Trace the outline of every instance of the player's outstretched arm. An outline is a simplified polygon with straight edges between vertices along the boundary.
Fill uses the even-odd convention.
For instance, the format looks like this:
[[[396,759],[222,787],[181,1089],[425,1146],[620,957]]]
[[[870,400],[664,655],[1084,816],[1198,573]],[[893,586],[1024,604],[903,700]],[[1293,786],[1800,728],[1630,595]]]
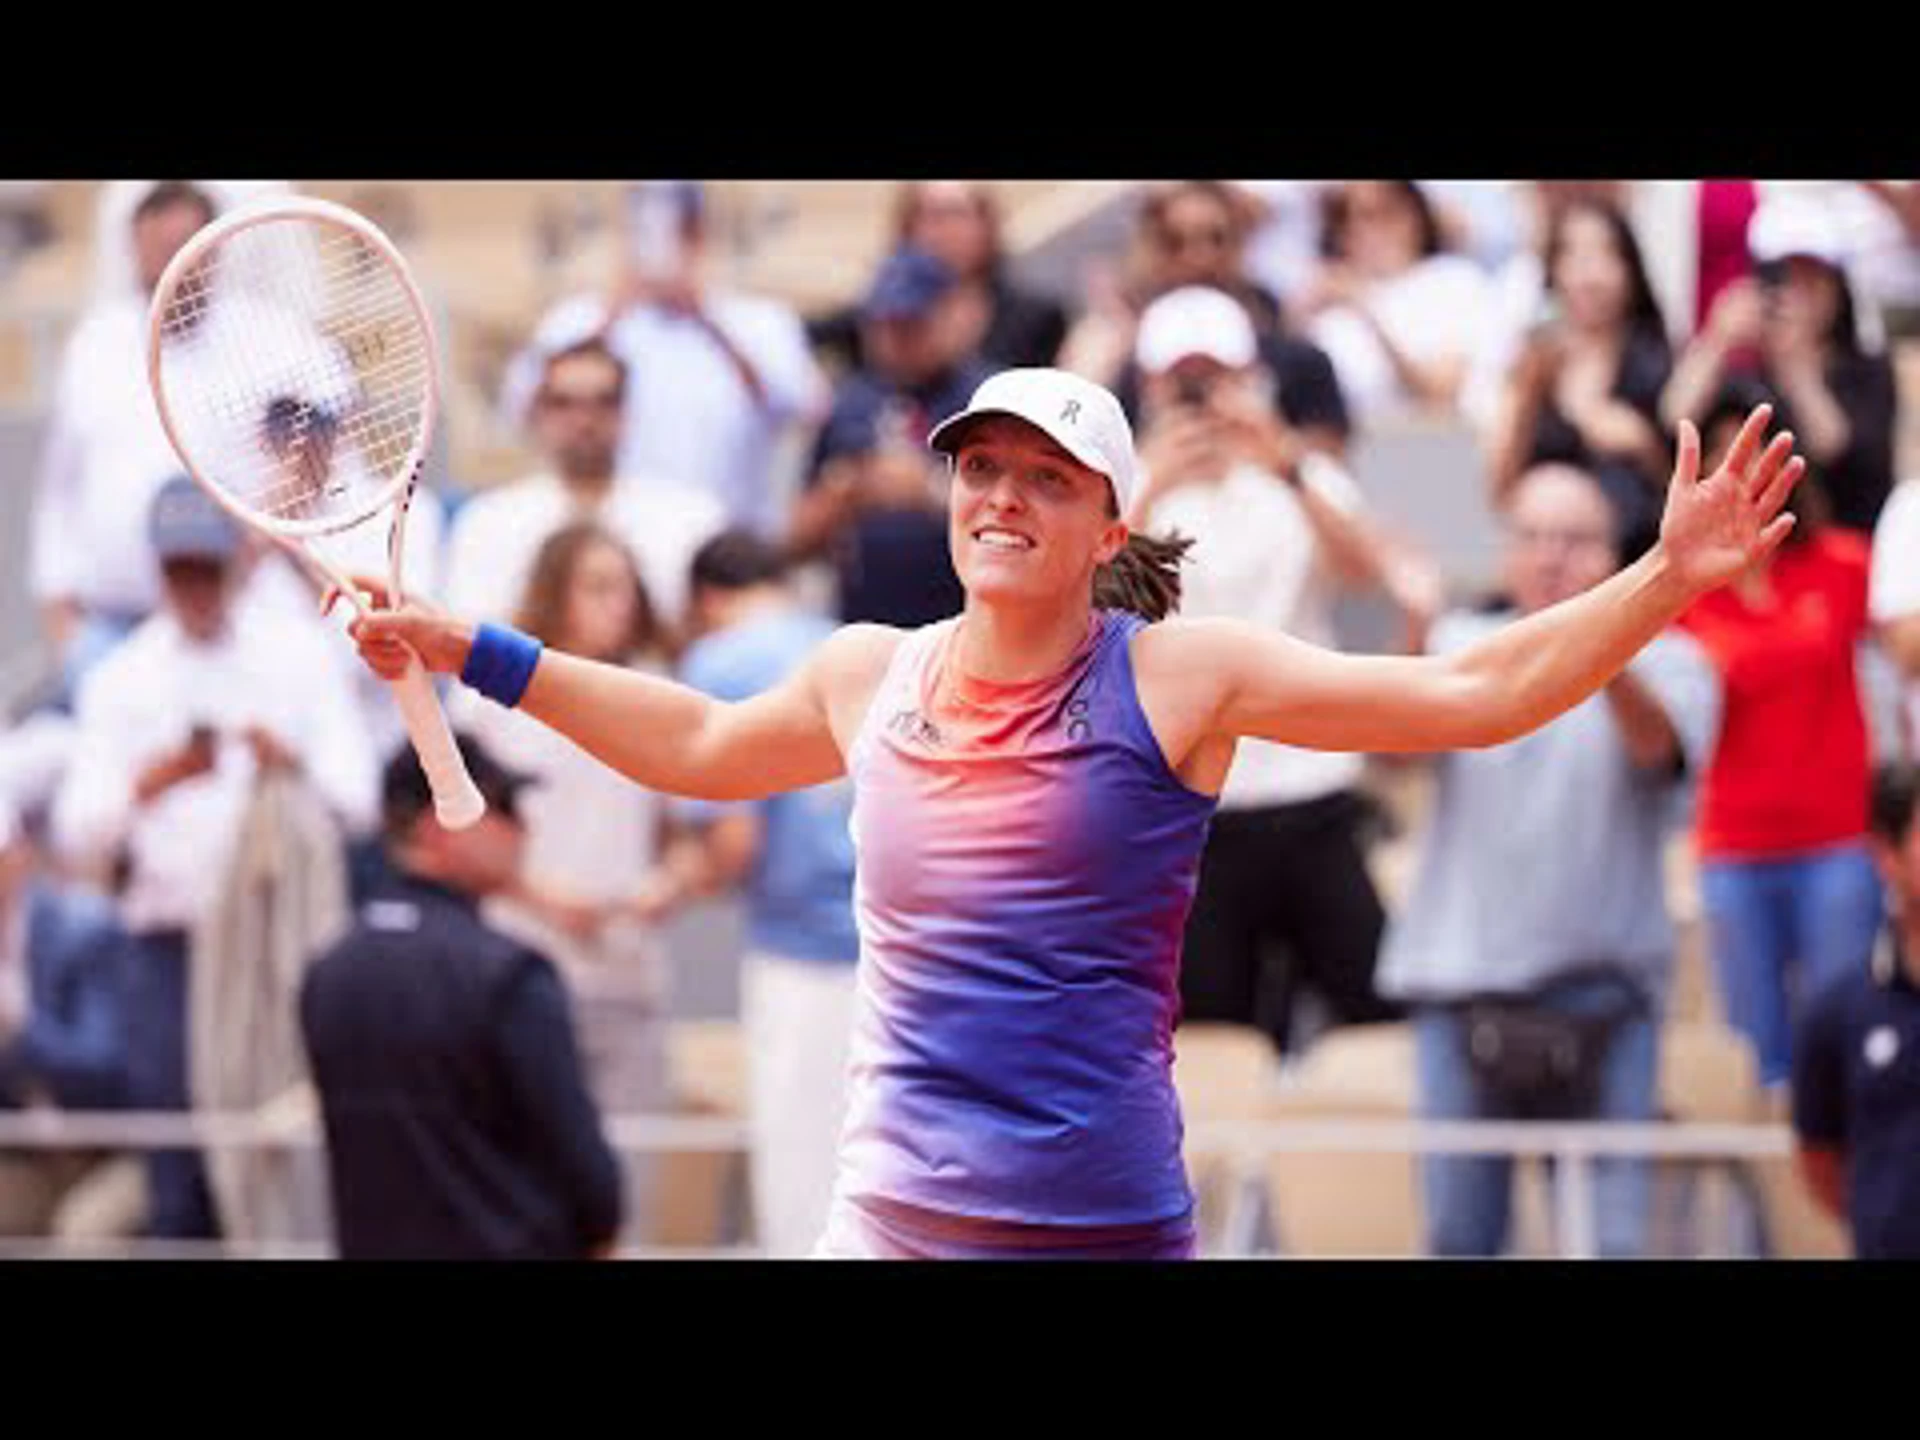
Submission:
[[[1478,748],[1502,743],[1536,729],[1598,691],[1699,596],[1731,580],[1779,546],[1794,521],[1781,507],[1805,467],[1786,432],[1761,447],[1771,410],[1763,404],[1750,415],[1720,468],[1702,478],[1698,432],[1684,421],[1659,542],[1645,555],[1590,591],[1523,619],[1470,647],[1439,657],[1347,656],[1237,621],[1207,620],[1170,624],[1152,643],[1165,647],[1169,672],[1207,678],[1215,732],[1321,749],[1400,752]]]
[[[674,681],[549,650],[543,652],[517,707],[637,783],[662,793],[714,800],[750,799],[830,781],[845,772],[833,718],[883,667],[895,632],[872,626],[849,626],[831,637],[781,685],[742,702],[721,702]],[[403,607],[362,616],[349,627],[365,662],[385,679],[404,671],[409,647],[436,673],[460,675],[471,651],[476,626],[409,598]],[[357,577],[380,608],[387,604],[384,589],[367,577]]]

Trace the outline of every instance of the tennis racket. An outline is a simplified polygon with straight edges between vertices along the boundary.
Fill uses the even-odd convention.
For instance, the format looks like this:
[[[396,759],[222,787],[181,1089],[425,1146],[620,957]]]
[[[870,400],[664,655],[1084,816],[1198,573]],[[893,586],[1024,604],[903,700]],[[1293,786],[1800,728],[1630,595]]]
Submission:
[[[437,414],[437,344],[421,297],[402,255],[376,226],[345,207],[311,198],[275,196],[238,207],[195,233],[165,268],[150,306],[148,374],[162,425],[188,472],[222,507],[368,613],[369,598],[309,543],[389,511],[388,590],[394,607],[402,603],[401,561],[406,519]],[[390,686],[433,792],[437,817],[451,829],[473,824],[487,808],[464,765],[425,668],[417,660]]]

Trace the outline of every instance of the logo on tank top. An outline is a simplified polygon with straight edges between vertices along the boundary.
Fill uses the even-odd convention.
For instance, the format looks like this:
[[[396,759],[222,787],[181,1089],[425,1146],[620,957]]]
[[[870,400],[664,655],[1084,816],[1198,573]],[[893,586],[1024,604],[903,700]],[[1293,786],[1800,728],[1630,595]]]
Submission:
[[[930,749],[942,747],[942,736],[938,728],[915,709],[908,708],[895,713],[887,723],[887,729],[904,740]]]
[[[1089,716],[1091,701],[1083,696],[1071,700],[1066,707],[1066,728],[1069,741],[1080,742],[1090,740],[1093,732]]]

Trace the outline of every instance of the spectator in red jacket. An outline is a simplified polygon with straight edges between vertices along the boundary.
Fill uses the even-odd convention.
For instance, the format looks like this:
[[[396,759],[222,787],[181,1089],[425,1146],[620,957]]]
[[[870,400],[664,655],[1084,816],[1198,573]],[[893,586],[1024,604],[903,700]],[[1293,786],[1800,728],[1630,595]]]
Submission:
[[[1868,852],[1869,731],[1856,674],[1856,649],[1868,631],[1869,550],[1863,537],[1822,522],[1823,498],[1812,471],[1788,501],[1799,520],[1785,544],[1766,562],[1696,604],[1680,622],[1708,651],[1720,673],[1725,695],[1721,731],[1701,791],[1696,839],[1709,947],[1728,1018],[1753,1044],[1763,1085],[1780,1085],[1789,1079],[1795,1011],[1790,999],[1862,962],[1882,915],[1881,893]],[[1702,425],[1704,453],[1717,459],[1738,427],[1737,410],[1757,392],[1732,386]]]

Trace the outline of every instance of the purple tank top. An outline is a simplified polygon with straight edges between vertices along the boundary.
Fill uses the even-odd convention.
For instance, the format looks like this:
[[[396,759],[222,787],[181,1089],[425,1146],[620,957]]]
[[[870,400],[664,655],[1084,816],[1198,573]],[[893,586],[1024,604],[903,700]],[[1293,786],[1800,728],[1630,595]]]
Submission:
[[[1181,940],[1215,798],[1187,789],[1169,768],[1139,704],[1127,642],[1145,622],[1125,612],[1096,611],[1085,641],[1061,673],[1041,682],[992,686],[961,676],[949,662],[957,619],[916,631],[900,646],[851,750],[861,967],[839,1188],[853,1198],[877,1197],[952,1214],[1048,1225],[1125,1225],[1177,1217],[1192,1208],[1171,1061]]]

